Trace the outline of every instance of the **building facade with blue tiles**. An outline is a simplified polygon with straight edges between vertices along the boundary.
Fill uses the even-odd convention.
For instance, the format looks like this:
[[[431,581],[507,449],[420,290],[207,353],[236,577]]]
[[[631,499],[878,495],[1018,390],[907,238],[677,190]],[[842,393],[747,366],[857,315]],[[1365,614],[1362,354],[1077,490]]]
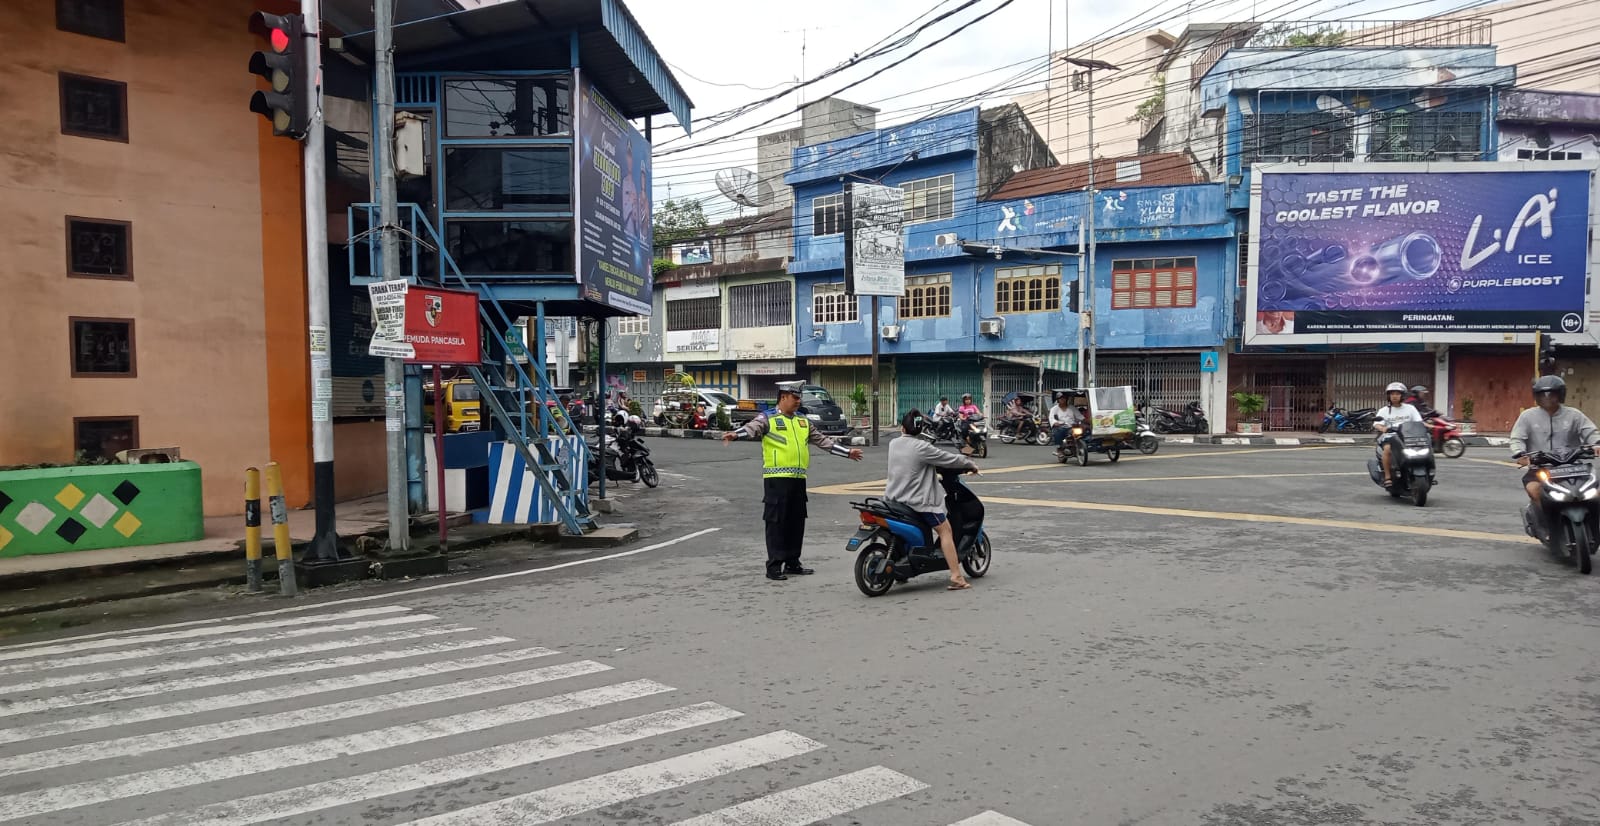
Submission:
[[[838,393],[866,380],[874,334],[880,339],[882,385],[891,410],[930,406],[946,395],[955,403],[967,392],[994,414],[1006,393],[1076,385],[1085,316],[1072,311],[1072,294],[1083,270],[1082,235],[1089,204],[1084,167],[1056,167],[1032,130],[1011,125],[1004,107],[994,110],[972,109],[796,149],[787,181],[794,189],[795,352],[817,382]],[[1097,384],[1132,384],[1151,404],[1174,405],[1215,397],[1221,386],[1200,371],[1201,354],[1221,347],[1231,326],[1236,251],[1222,184],[1168,183],[1162,176],[1146,176],[1137,162],[1116,167],[1102,162],[1104,181],[1095,200],[1097,255],[1093,303],[1096,308]],[[877,327],[871,324],[871,299],[844,293],[843,187],[849,181],[884,183],[905,190],[906,293],[881,300]],[[967,254],[962,244],[997,248],[998,253]]]

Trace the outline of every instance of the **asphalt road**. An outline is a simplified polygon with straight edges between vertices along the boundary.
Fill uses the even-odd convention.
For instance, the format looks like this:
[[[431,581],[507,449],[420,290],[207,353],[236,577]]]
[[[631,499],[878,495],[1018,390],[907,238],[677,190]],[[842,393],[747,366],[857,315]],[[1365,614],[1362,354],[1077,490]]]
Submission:
[[[847,501],[882,489],[883,448],[858,464],[816,455],[806,560],[819,574],[776,584],[763,579],[756,447],[650,440],[664,471],[661,489],[622,491],[616,521],[635,520],[648,536],[635,548],[562,555],[494,577],[359,589],[287,603],[259,601],[18,641],[0,650],[0,823],[567,823],[933,826],[1109,824],[1600,824],[1596,775],[1598,580],[1580,576],[1520,535],[1516,475],[1496,448],[1442,463],[1441,483],[1425,510],[1389,499],[1363,472],[1369,448],[1187,448],[1082,467],[1053,465],[1045,448],[997,447],[972,485],[987,500],[996,560],[971,591],[948,593],[934,574],[870,600],[856,590],[843,546],[856,521]]]

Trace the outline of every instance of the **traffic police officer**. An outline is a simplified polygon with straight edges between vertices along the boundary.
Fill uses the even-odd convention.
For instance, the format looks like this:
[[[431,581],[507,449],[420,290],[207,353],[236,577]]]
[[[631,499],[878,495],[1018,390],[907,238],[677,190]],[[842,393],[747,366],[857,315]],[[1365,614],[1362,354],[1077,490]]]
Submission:
[[[762,439],[765,533],[767,550],[766,577],[772,580],[786,580],[789,575],[808,575],[815,572],[800,563],[806,516],[806,476],[812,443],[835,455],[859,461],[863,458],[861,449],[847,448],[834,439],[815,431],[806,417],[797,413],[801,398],[798,382],[780,384],[776,415],[760,414],[743,427],[723,435],[725,444],[740,439]]]

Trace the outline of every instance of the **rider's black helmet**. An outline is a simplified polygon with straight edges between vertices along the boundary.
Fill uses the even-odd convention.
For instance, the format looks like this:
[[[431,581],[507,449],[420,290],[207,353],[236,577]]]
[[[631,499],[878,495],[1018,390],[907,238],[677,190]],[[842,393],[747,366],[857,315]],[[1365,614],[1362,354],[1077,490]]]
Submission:
[[[1419,384],[1410,388],[1411,395],[1419,398],[1424,394],[1428,392],[1428,387]]]
[[[921,411],[914,408],[905,413],[902,418],[901,423],[902,428],[906,434],[914,436],[920,435],[924,427],[926,421]]]
[[[1559,376],[1545,375],[1536,379],[1532,385],[1532,391],[1535,397],[1543,393],[1550,392],[1554,393],[1558,401],[1564,403],[1566,395],[1566,384]]]

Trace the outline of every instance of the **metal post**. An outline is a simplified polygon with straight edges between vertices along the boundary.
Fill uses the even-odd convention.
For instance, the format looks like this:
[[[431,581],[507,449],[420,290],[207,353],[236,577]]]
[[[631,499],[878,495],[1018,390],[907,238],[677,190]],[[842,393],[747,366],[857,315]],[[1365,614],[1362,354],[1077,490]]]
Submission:
[[[1095,187],[1094,100],[1093,91],[1093,67],[1087,69],[1088,103],[1088,153],[1087,244],[1087,278],[1085,283],[1087,308],[1089,315],[1087,362],[1084,366],[1085,387],[1095,387],[1097,309],[1095,303],[1096,260],[1095,217],[1096,198]]]
[[[331,408],[332,403],[326,183],[324,112],[322,102],[319,0],[301,0],[301,11],[305,21],[305,49],[309,65],[308,80],[311,117],[302,147],[309,343],[312,386],[313,499],[316,530],[304,556],[306,562],[336,561],[339,557],[334,498],[334,450]]]
[[[596,317],[595,321],[597,328],[599,356],[597,386],[597,406],[600,410],[597,425],[597,454],[592,465],[598,469],[598,498],[603,500],[606,496],[605,453],[606,420],[604,391],[606,386],[607,355],[606,346],[608,319]]]
[[[1086,303],[1086,290],[1087,274],[1083,256],[1077,261],[1078,275],[1074,289],[1077,293],[1079,315],[1077,319],[1077,349],[1074,374],[1076,384],[1088,388],[1089,384],[1085,379],[1085,317],[1082,313],[1089,308]],[[1085,222],[1080,221],[1078,251],[1083,254],[1085,243]],[[1089,212],[1093,211],[1092,200],[1089,204]]]
[[[279,577],[280,593],[285,596],[296,596],[297,584],[292,552],[292,546],[280,467],[275,461],[266,465],[265,473],[273,531],[276,558]]]
[[[262,557],[261,534],[260,485],[260,471],[254,467],[246,469],[245,500],[247,579],[247,590],[252,593],[262,592]]]
[[[395,228],[397,224],[397,199],[393,153],[395,88],[393,58],[393,4],[388,2],[373,3],[374,13],[375,101],[377,134],[371,145],[379,180],[381,271],[384,280],[401,279],[398,244]],[[403,361],[387,357],[384,362],[386,421],[388,548],[392,551],[403,551],[409,547],[408,482],[404,414],[405,379]]]
[[[880,296],[873,296],[871,300],[871,327],[869,331],[872,344],[871,367],[871,446],[879,446],[879,390],[880,330],[879,326]]]
[[[444,554],[448,549],[448,535],[445,470],[445,451],[444,436],[446,428],[446,414],[444,408],[444,390],[442,382],[442,371],[440,365],[433,365],[434,398],[435,462],[434,471],[436,479],[437,501],[437,513],[440,545],[439,552]]]

